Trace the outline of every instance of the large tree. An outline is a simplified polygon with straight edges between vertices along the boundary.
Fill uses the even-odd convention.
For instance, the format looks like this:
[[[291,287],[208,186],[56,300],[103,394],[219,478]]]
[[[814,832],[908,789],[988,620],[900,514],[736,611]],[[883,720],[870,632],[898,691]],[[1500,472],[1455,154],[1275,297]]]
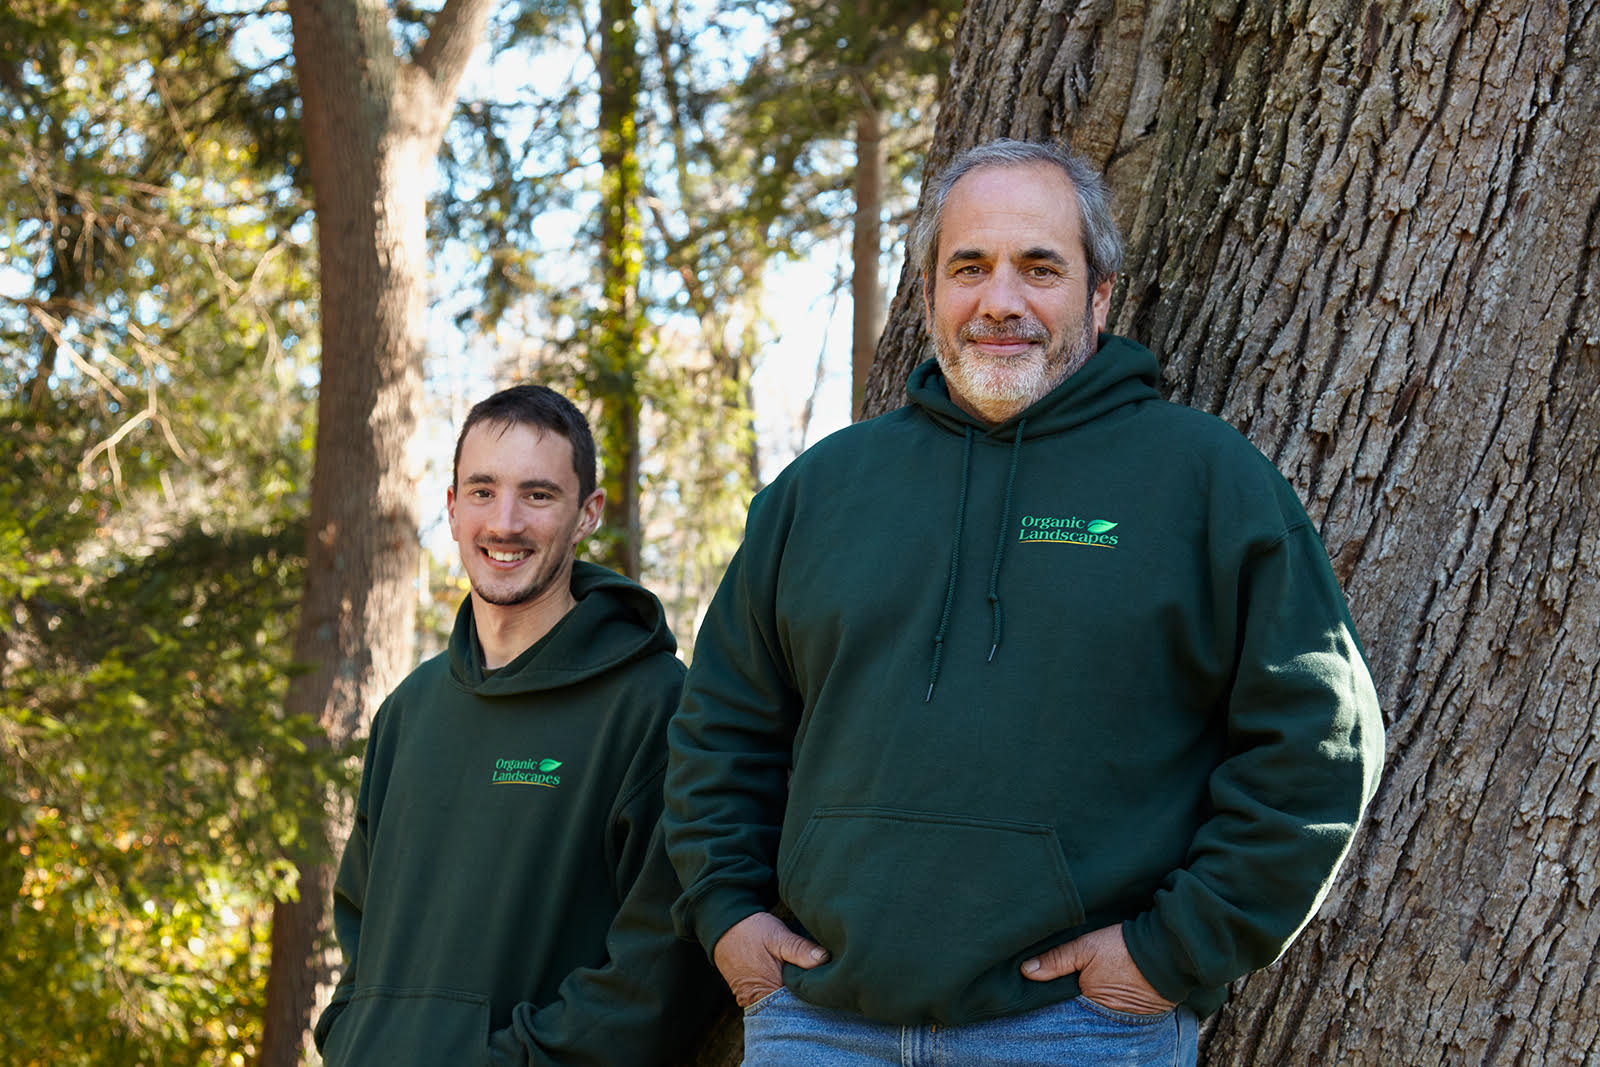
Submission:
[[[418,556],[415,467],[409,460],[422,390],[426,196],[429,176],[468,61],[482,38],[493,0],[447,0],[425,23],[400,22],[388,0],[289,0],[308,166],[315,200],[321,291],[322,356],[305,584],[295,645],[295,659],[311,668],[289,686],[288,709],[321,725],[314,741],[346,747],[410,665]],[[325,915],[332,879],[327,825],[304,828],[297,898],[280,903],[274,914],[267,1012],[261,1064],[288,1067],[300,1062],[318,986],[326,983],[331,967],[325,944]]]
[[[1130,247],[1110,327],[1150,346],[1162,358],[1169,397],[1218,413],[1245,431],[1297,486],[1343,581],[1378,684],[1390,730],[1387,772],[1366,824],[1320,916],[1279,964],[1244,981],[1205,1035],[1209,1063],[1596,1063],[1600,992],[1593,961],[1600,946],[1600,879],[1592,854],[1600,744],[1600,368],[1600,3],[1200,0],[971,0],[965,14],[929,170],[963,147],[998,135],[1067,139],[1108,168]],[[869,411],[898,406],[906,370],[926,354],[919,281],[903,277],[869,388]]]

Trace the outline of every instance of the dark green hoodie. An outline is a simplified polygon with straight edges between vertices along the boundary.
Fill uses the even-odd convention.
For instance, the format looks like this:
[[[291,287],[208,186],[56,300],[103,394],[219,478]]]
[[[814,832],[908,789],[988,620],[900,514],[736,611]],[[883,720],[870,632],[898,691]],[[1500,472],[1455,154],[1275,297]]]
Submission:
[[[391,695],[377,714],[368,743],[355,823],[335,885],[333,914],[347,967],[315,1033],[327,1065],[642,1065],[668,1060],[674,1047],[697,1032],[726,992],[696,945],[675,936],[667,910],[678,889],[659,834],[665,722],[677,702],[683,671],[656,597],[619,575],[580,560],[573,569],[572,590],[579,603],[542,639],[500,670],[484,672],[470,599],[460,609],[448,651],[419,666]]]
[[[786,965],[785,982],[802,998],[890,1023],[961,1023],[1033,1009],[1078,994],[1076,976],[1038,984],[1019,975],[1022,960],[1087,931],[1120,923],[1136,965],[1161,995],[1207,1014],[1223,1002],[1227,983],[1274,960],[1317,908],[1376,784],[1383,734],[1373,687],[1327,556],[1292,489],[1264,457],[1219,419],[1160,399],[1155,358],[1139,345],[1103,334],[1099,351],[1076,373],[1019,416],[990,429],[954,405],[932,360],[910,377],[911,406],[836,433],[801,456],[751,504],[745,539],[702,625],[682,707],[669,728],[667,844],[686,890],[674,914],[709,949],[738,920],[780,898],[833,959],[809,972]]]

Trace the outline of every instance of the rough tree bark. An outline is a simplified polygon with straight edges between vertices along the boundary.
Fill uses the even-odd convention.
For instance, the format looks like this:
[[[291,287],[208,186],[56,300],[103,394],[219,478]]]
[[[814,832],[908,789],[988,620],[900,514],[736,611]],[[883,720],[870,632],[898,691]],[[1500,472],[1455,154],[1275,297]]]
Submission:
[[[467,62],[482,36],[493,0],[448,0],[433,19],[427,38],[409,61],[397,57],[385,0],[289,0],[309,171],[315,196],[321,290],[322,357],[306,578],[294,656],[312,669],[291,681],[286,710],[319,723],[318,743],[346,746],[410,665],[417,566],[416,469],[409,459],[422,382],[426,182]],[[300,1063],[320,985],[325,987],[337,956],[330,958],[325,918],[334,870],[328,860],[342,834],[331,825],[307,828],[303,836],[314,842],[299,861],[299,898],[275,906],[261,1065],[287,1067]]]
[[[1203,1060],[1213,1064],[1381,1064],[1600,1063],[1600,913],[1594,848],[1600,749],[1600,305],[1600,3],[1335,1],[1331,0],[972,0],[966,11],[929,171],[962,147],[999,135],[1066,138],[1108,167],[1130,249],[1110,328],[1146,343],[1162,358],[1170,397],[1220,414],[1246,432],[1296,484],[1344,582],[1390,723],[1389,765],[1366,826],[1319,917],[1279,964],[1246,980],[1206,1031]],[[899,405],[906,371],[926,352],[918,281],[903,276],[868,390],[872,412]]]

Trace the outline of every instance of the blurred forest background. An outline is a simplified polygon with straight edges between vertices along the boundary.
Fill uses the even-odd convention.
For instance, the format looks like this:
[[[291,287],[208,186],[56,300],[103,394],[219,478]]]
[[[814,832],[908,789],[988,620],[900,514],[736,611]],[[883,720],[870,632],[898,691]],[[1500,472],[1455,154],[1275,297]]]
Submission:
[[[0,1063],[211,1064],[255,1062],[261,1050],[274,902],[294,897],[298,868],[328,859],[322,824],[352,788],[360,727],[332,739],[317,710],[285,710],[290,680],[315,674],[294,654],[316,446],[324,325],[316,219],[295,52],[342,44],[338,27],[297,28],[284,1],[16,0],[0,11],[0,443],[6,458],[0,489],[0,903]],[[389,170],[427,217],[420,309],[412,389],[399,427],[405,522],[430,534],[377,612],[400,621],[390,673],[366,687],[377,692],[441,643],[465,588],[440,525],[454,429],[472,401],[513,380],[540,380],[574,395],[594,419],[614,509],[591,555],[640,577],[661,595],[684,645],[738,538],[745,505],[763,474],[804,441],[830,307],[848,317],[858,128],[874,161],[870,270],[878,322],[887,306],[879,273],[914,198],[958,5],[800,4],[729,0],[625,4],[511,0],[484,5],[460,31],[471,56],[431,157]],[[817,317],[771,409],[759,414],[753,378],[775,336],[772,306]],[[437,5],[350,3],[344,14],[392,42],[391,63],[427,41]],[[333,490],[366,502],[373,471],[330,464]],[[798,282],[783,266],[805,258],[814,264]],[[328,183],[357,186],[356,165]]]
[[[963,147],[999,135],[1066,138],[1107,169],[1130,250],[1109,326],[1158,352],[1167,396],[1229,418],[1292,479],[1330,552],[1372,663],[1390,734],[1387,771],[1363,832],[1318,918],[1278,964],[1244,980],[1201,1036],[1208,1064],[1600,1064],[1600,479],[1600,8],[1598,0],[832,0],[9,0],[0,24],[0,753],[0,1064],[314,1063],[305,1034],[335,961],[324,936],[327,895],[367,721],[384,693],[439,642],[464,591],[438,523],[454,428],[470,403],[511,380],[542,379],[579,399],[599,435],[609,512],[590,556],[640,578],[664,600],[685,653],[760,481],[826,427],[898,406],[905,373],[925,352],[919,282],[896,266],[924,174]],[[697,1054],[702,1067],[737,1063],[733,1018]],[[848,347],[851,412],[827,396]],[[851,318],[848,342],[827,341],[833,315]]]

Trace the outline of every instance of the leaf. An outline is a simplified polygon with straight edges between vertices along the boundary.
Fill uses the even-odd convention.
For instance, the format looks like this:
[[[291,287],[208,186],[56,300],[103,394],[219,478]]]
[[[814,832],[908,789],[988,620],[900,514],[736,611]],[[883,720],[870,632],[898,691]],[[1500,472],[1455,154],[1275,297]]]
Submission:
[[[539,766],[539,770],[544,773],[549,773],[554,771],[562,765],[562,761],[549,758],[545,758],[540,761]]]
[[[1107,520],[1097,519],[1090,522],[1087,528],[1090,533],[1099,534],[1103,534],[1108,532],[1117,527],[1118,523]]]

